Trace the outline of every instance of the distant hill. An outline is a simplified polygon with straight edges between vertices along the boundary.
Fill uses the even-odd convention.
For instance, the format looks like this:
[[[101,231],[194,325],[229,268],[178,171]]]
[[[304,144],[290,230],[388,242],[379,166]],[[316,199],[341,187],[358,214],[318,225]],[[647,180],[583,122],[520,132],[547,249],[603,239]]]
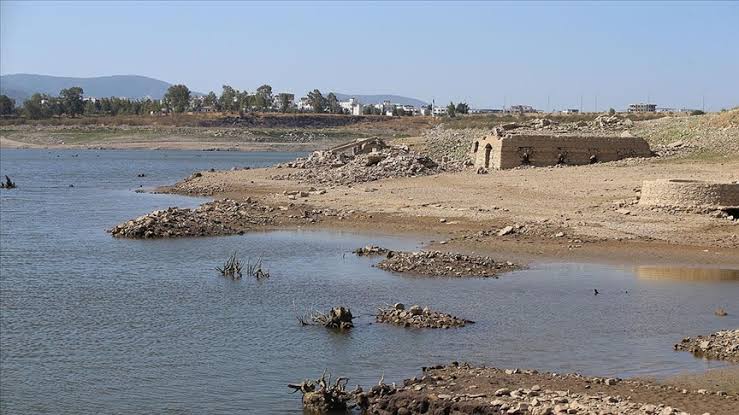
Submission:
[[[374,104],[381,103],[386,100],[391,101],[389,102],[405,105],[411,105],[418,107],[428,104],[426,102],[413,98],[395,95],[364,95],[350,94],[334,93],[340,101],[345,101],[353,97],[363,104]]]
[[[164,95],[171,84],[163,81],[147,77],[134,75],[122,75],[86,78],[62,77],[28,74],[0,75],[0,94],[5,94],[16,100],[16,104],[19,105],[34,93],[43,93],[56,96],[61,89],[78,86],[84,90],[84,95],[96,97],[125,97],[133,99],[148,97],[159,99]]]

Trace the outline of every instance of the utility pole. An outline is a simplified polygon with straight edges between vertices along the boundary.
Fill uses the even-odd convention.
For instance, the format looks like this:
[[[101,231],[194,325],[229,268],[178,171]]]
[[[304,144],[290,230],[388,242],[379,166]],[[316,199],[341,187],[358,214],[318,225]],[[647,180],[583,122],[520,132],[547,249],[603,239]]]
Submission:
[[[583,111],[583,97],[581,93],[580,98],[579,112],[582,113]]]
[[[702,99],[702,111],[705,112],[705,97],[703,94]]]
[[[595,111],[597,114],[598,110],[598,97],[596,93],[595,98]]]
[[[547,95],[547,106],[546,110],[549,112],[553,112],[551,111],[550,102],[550,97],[551,96]]]

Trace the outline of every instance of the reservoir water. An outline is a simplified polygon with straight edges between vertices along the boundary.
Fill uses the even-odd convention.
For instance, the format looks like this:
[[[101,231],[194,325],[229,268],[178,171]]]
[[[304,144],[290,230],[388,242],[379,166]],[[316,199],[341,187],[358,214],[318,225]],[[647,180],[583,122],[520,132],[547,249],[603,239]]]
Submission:
[[[398,249],[416,249],[421,241],[390,236],[316,231],[261,232],[232,237],[146,241],[113,239],[105,230],[124,220],[167,206],[194,206],[206,199],[133,192],[137,189],[172,183],[199,169],[268,165],[298,156],[288,153],[3,150],[0,154],[0,174],[8,174],[20,187],[0,192],[0,412],[6,414],[301,413],[299,395],[291,395],[285,384],[319,376],[325,368],[365,386],[376,382],[382,374],[389,383],[419,374],[420,367],[455,360],[501,367],[517,367],[608,376],[662,376],[726,365],[671,350],[682,337],[739,327],[739,276],[737,272],[623,267],[577,264],[542,264],[495,279],[431,280],[394,275],[371,267],[374,260],[352,256],[352,249],[371,243]],[[478,322],[465,328],[445,330],[411,330],[372,323],[376,307],[396,302],[425,305]],[[311,309],[326,310],[335,305],[348,305],[358,318],[355,329],[345,334],[299,325],[294,315]],[[234,250],[244,257],[261,255],[272,277],[264,281],[223,279],[213,270]],[[724,306],[730,315],[718,319],[712,310]]]

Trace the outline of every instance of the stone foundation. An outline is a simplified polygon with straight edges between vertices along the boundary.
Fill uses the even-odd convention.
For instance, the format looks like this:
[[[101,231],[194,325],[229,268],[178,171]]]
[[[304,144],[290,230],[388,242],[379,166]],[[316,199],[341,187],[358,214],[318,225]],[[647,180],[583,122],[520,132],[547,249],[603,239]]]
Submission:
[[[675,179],[661,179],[650,181],[644,181],[641,192],[639,205],[656,206],[706,207],[721,209],[728,208],[739,208],[739,183],[728,183]]]

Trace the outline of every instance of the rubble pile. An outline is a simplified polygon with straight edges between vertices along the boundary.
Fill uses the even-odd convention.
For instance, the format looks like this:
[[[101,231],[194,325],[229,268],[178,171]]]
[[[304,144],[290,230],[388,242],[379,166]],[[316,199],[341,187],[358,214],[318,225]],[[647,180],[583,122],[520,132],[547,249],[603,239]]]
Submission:
[[[274,209],[267,206],[262,206],[249,198],[241,202],[228,199],[218,200],[204,204],[195,209],[183,208],[170,208],[162,210],[158,210],[116,226],[109,231],[114,237],[133,238],[161,238],[199,236],[210,236],[236,234],[253,227],[273,224],[274,216],[270,214]]]
[[[379,180],[385,178],[419,176],[437,174],[442,170],[437,163],[425,156],[412,151],[407,146],[392,146],[382,150],[366,154],[353,155],[336,154],[326,151],[316,151],[306,158],[300,158],[295,161],[278,165],[277,168],[293,168],[298,170],[285,174],[273,175],[271,179],[284,180],[299,180],[315,183],[341,185]]]
[[[697,356],[712,359],[728,360],[739,363],[739,329],[719,331],[706,336],[698,336],[694,338],[689,337],[682,339],[681,342],[674,345],[674,350],[686,351],[690,352]]]
[[[423,136],[425,144],[424,153],[433,159],[439,161],[446,171],[457,171],[462,169],[466,164],[470,162],[470,152],[472,143],[481,139],[488,134],[488,130],[476,128],[456,129],[450,129],[444,128],[443,124],[439,125],[424,132]]]
[[[402,303],[398,303],[391,307],[378,309],[378,313],[376,317],[376,322],[393,324],[405,327],[426,328],[443,328],[464,327],[466,324],[475,322],[450,315],[431,310],[429,307],[422,308],[417,305],[413,305],[407,311]]]
[[[518,269],[515,264],[508,262],[497,262],[488,256],[473,256],[454,253],[446,253],[439,251],[402,252],[389,251],[385,259],[378,263],[375,267],[394,272],[433,277],[496,277],[497,274]]]
[[[475,368],[465,364],[460,365],[455,362],[451,365],[425,368],[422,377],[405,380],[404,385],[393,388],[367,392],[366,414],[435,414],[439,413],[470,414],[530,414],[534,415],[583,414],[670,415],[688,413],[663,403],[644,403],[633,398],[626,388],[666,389],[662,387],[615,379],[604,380],[577,375],[540,374],[535,371],[523,371],[516,369]],[[565,383],[571,386],[577,384],[579,391],[564,387]],[[652,400],[665,399],[657,395],[652,395]],[[700,399],[711,398],[707,396],[695,396]]]

